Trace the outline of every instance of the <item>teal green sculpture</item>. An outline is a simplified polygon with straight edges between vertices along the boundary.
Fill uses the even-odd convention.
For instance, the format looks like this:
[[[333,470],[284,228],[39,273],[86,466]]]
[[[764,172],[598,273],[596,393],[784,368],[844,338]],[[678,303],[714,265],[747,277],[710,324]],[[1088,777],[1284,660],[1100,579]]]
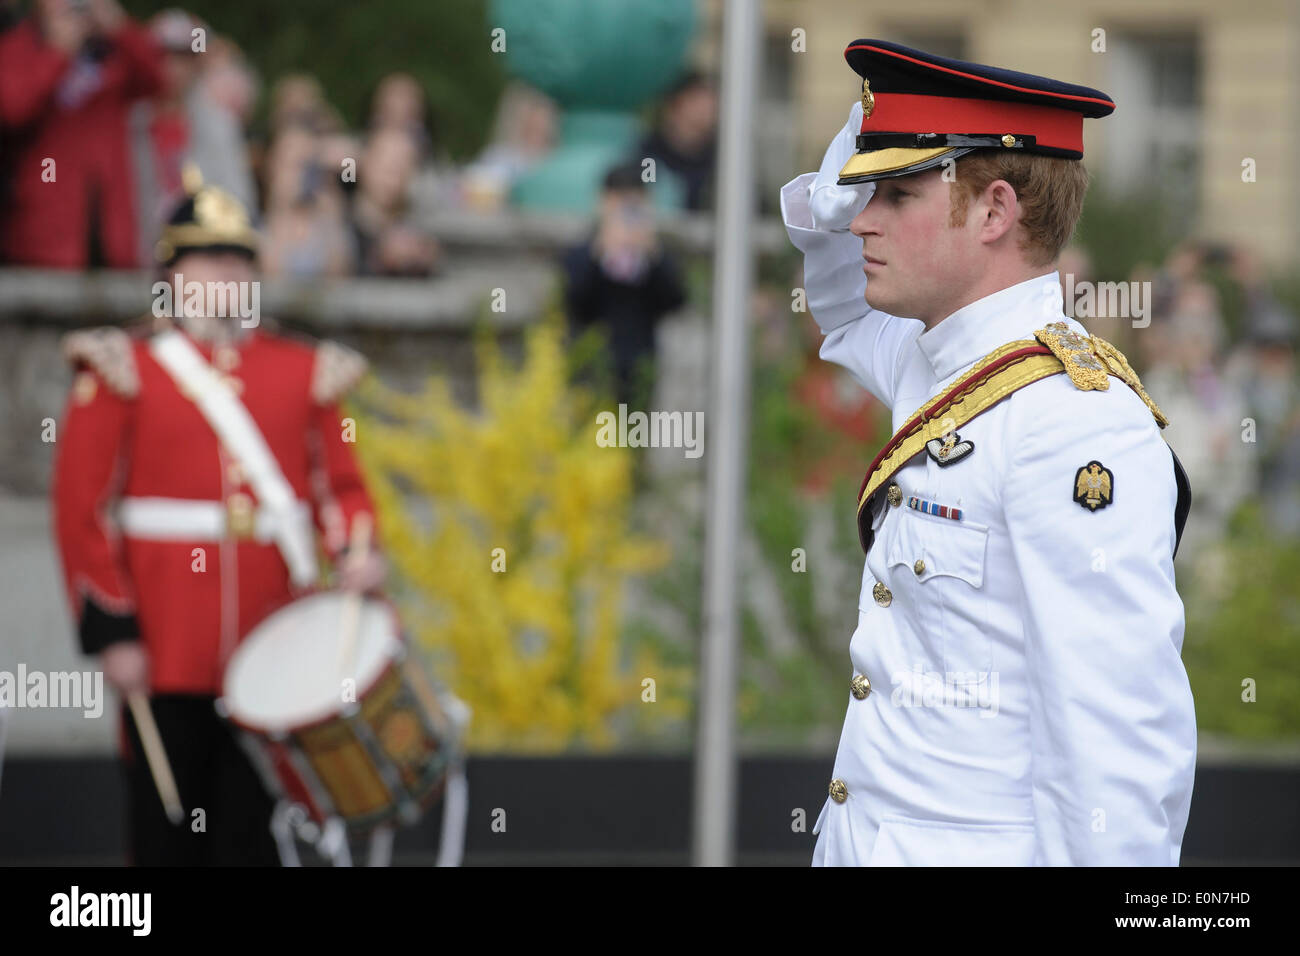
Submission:
[[[695,0],[492,0],[488,30],[503,29],[508,72],[553,97],[560,111],[555,149],[512,187],[511,201],[527,209],[592,212],[606,171],[615,163],[629,159],[644,129],[638,110],[666,90],[685,71],[686,59],[697,24]],[[670,171],[658,167],[650,192],[658,208],[680,207],[683,189]]]

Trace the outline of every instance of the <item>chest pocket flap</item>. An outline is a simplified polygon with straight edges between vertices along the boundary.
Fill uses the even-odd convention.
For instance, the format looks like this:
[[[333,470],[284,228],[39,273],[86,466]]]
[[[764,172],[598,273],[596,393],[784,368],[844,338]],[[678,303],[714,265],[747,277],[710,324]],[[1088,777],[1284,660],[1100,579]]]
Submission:
[[[959,579],[977,590],[983,587],[987,538],[987,529],[954,520],[925,515],[910,509],[901,509],[898,532],[891,539],[887,560],[890,566],[901,564],[916,569],[918,559],[923,562],[922,571],[915,576],[923,583],[932,578],[945,576]]]
[[[897,530],[889,539],[886,561],[890,567],[890,585],[918,626],[917,641],[929,659],[941,658],[948,679],[958,684],[984,680],[992,666],[992,641],[989,631],[988,597],[984,585],[988,530],[980,526],[905,509],[898,516]]]

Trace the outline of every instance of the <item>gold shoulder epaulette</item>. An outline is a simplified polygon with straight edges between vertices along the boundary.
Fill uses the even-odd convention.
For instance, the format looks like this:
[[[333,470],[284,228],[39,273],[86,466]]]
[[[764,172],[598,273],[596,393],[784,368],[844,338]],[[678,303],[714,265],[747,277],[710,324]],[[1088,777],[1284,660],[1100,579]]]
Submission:
[[[1073,384],[1081,390],[1107,390],[1109,386],[1109,373],[1095,353],[1090,340],[1072,331],[1062,322],[1054,322],[1036,332],[1035,336],[1039,342],[1048,347],[1062,363]]]
[[[133,398],[138,394],[140,386],[133,350],[131,337],[125,330],[115,327],[102,327],[70,332],[61,337],[61,352],[74,369],[80,364],[88,365],[113,392],[125,398]],[[77,383],[79,392],[92,391],[93,379],[89,379],[89,386],[82,382]]]
[[[1096,335],[1082,336],[1072,330],[1063,322],[1053,322],[1035,333],[1036,339],[1048,348],[1062,363],[1072,383],[1081,390],[1108,390],[1110,374],[1118,377],[1131,387],[1151,411],[1160,428],[1168,426],[1168,419],[1145,391],[1139,378],[1120,351],[1108,342]]]
[[[361,380],[368,368],[367,360],[357,351],[334,342],[324,341],[317,346],[311,382],[311,397],[316,404],[324,405],[336,401],[353,388]]]

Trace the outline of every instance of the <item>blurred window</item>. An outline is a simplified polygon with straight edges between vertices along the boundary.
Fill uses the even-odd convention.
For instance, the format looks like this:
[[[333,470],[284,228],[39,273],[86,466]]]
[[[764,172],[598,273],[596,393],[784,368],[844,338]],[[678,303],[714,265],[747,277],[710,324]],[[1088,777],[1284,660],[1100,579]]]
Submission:
[[[1104,88],[1121,107],[1106,119],[1105,178],[1118,192],[1156,192],[1179,222],[1171,224],[1180,231],[1191,227],[1196,212],[1200,166],[1200,89],[1201,71],[1196,38],[1193,34],[1153,36],[1109,33]]]
[[[767,33],[760,73],[760,98],[757,106],[755,146],[757,150],[755,174],[761,187],[762,213],[779,214],[779,189],[790,179],[790,172],[797,164],[796,142],[792,131],[798,128],[794,98],[794,58],[798,55],[791,52],[791,36],[788,28]]]

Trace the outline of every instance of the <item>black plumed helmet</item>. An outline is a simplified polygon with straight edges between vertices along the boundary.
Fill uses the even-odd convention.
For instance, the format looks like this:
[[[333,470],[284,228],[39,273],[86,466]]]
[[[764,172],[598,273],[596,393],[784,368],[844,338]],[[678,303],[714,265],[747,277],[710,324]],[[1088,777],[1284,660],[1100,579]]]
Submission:
[[[236,252],[255,260],[258,250],[258,235],[251,223],[247,210],[234,196],[215,186],[203,184],[196,166],[188,165],[184,175],[187,194],[172,213],[155,248],[155,258],[163,265],[170,265],[186,252]]]

